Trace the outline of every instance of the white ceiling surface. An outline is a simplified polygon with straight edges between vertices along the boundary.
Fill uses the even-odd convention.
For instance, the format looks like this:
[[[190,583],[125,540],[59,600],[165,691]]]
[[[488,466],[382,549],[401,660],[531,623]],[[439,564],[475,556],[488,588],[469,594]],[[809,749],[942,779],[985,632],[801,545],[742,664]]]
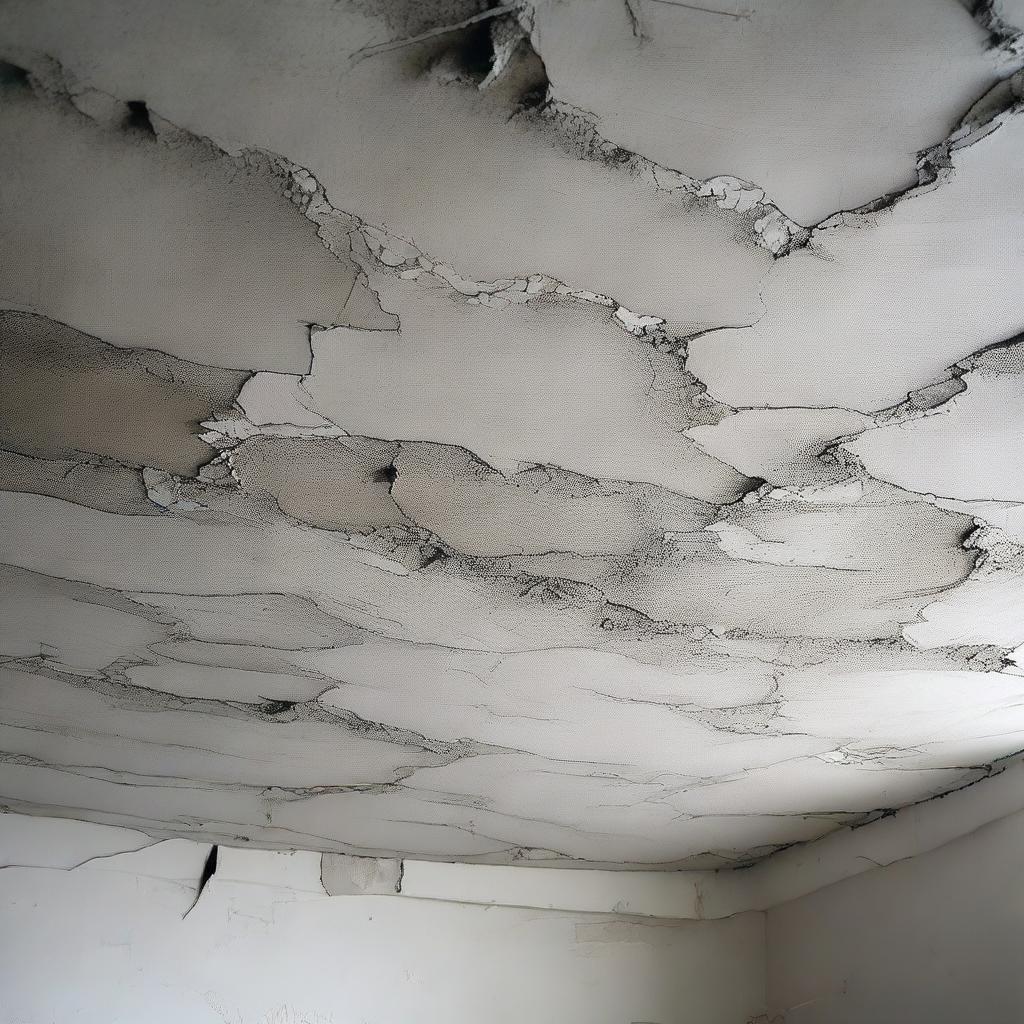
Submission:
[[[640,868],[734,864],[968,783],[1024,744],[1024,681],[1013,652],[1024,643],[1024,485],[1020,472],[1024,241],[1024,129],[1013,5],[981,5],[974,18],[956,1],[679,5],[666,0],[544,1],[495,14],[482,2],[3,2],[0,202],[8,253],[0,272],[4,422],[0,445],[3,571],[0,805],[210,841],[425,859]]]

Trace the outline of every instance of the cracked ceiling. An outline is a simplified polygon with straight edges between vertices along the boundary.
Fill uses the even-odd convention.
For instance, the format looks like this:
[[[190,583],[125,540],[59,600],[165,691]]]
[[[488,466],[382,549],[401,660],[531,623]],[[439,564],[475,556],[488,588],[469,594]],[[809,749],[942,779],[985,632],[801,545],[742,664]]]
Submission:
[[[9,810],[74,817],[226,843],[483,862],[662,868],[738,864],[973,782],[1024,745],[1024,475],[1024,309],[1019,288],[1024,264],[1024,3],[920,0],[722,0],[713,6],[661,0],[351,0],[3,1],[0,200],[6,256],[0,268],[2,583],[0,695],[0,805]]]

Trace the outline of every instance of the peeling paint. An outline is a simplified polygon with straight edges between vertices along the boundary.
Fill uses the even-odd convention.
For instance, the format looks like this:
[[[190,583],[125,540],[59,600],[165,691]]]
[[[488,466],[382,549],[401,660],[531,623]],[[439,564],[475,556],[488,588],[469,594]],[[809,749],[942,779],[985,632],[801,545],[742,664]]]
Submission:
[[[307,2],[291,21],[273,4],[254,19],[200,4],[167,18],[142,3],[116,34],[117,3],[61,25],[46,0],[31,11],[16,1],[2,86],[12,163],[2,182],[12,252],[1,274],[0,563],[0,805],[19,811],[122,825],[152,837],[319,852],[327,892],[401,887],[402,858],[631,869],[736,866],[972,783],[1023,744],[1024,484],[1011,454],[1021,445],[1020,193],[1021,99],[1018,34],[999,4],[888,9],[837,4],[819,17],[844,29],[849,56],[782,7],[660,10],[645,3],[512,5]],[[723,61],[784,27],[792,69],[882,65],[881,24],[920,48],[879,71],[882,86],[836,74],[834,98],[810,70],[800,99],[822,142],[750,97],[781,95],[776,54],[734,62],[729,97],[692,78],[673,50],[684,37]],[[660,67],[665,78],[627,119],[621,98]],[[825,138],[848,140],[841,188]],[[595,53],[606,53],[615,96],[594,79]],[[788,173],[809,190],[791,208]],[[936,53],[949,67],[937,90]]]

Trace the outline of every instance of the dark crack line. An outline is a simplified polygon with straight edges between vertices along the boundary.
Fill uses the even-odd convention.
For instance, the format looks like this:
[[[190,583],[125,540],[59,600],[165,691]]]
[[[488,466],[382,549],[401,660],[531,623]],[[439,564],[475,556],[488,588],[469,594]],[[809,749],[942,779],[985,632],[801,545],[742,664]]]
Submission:
[[[658,3],[668,6],[677,7],[697,12],[706,13],[726,17],[737,20],[749,20],[753,12],[736,13],[712,8],[708,8],[675,0],[650,0],[650,2]]]
[[[200,898],[209,882],[213,877],[217,869],[218,855],[218,845],[213,844],[202,869],[194,899],[182,916],[182,921],[188,916],[198,903]]]

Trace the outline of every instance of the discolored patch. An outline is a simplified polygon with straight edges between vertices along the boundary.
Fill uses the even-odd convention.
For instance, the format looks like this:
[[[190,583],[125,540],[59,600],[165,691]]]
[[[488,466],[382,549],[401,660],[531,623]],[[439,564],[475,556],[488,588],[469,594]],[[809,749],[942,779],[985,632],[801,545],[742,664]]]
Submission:
[[[230,408],[247,375],[242,372],[202,366],[148,349],[120,349],[64,324],[33,314],[7,310],[0,313],[0,402],[7,411],[0,426],[0,446],[30,457],[84,461],[85,453],[104,456],[134,467],[149,466],[189,476],[214,453],[198,436],[200,422]]]

